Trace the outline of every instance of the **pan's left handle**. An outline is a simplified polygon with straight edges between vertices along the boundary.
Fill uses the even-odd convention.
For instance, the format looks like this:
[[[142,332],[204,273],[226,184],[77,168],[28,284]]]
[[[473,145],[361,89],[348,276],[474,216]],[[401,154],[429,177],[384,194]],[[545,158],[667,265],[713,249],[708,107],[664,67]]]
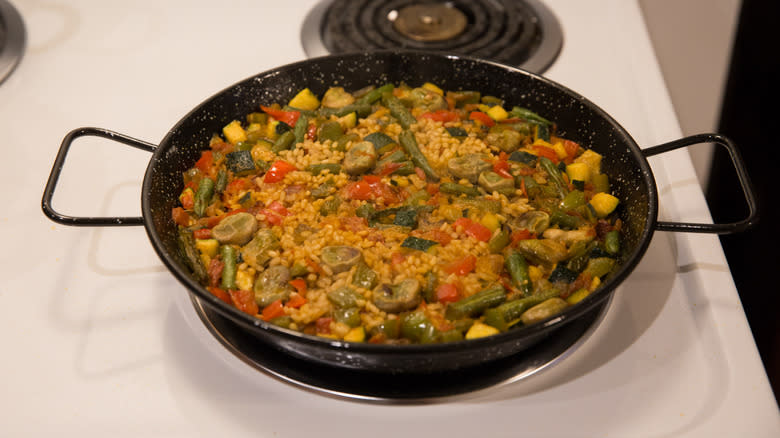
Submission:
[[[128,136],[104,129],[91,127],[76,128],[67,134],[63,139],[45,188],[42,200],[42,208],[45,215],[53,221],[61,224],[75,226],[122,226],[143,225],[143,217],[78,217],[65,215],[56,211],[52,206],[52,201],[58,180],[67,155],[73,141],[82,136],[97,136],[150,152],[156,151],[157,146]]]
[[[733,164],[749,210],[748,216],[744,219],[736,222],[716,224],[666,222],[661,221],[657,222],[656,229],[662,231],[670,231],[723,234],[742,232],[755,225],[758,220],[758,207],[755,193],[744,162],[735,144],[727,137],[717,134],[699,134],[686,137],[660,145],[641,150],[643,154],[647,157],[696,144],[711,143],[724,147],[727,151]]]

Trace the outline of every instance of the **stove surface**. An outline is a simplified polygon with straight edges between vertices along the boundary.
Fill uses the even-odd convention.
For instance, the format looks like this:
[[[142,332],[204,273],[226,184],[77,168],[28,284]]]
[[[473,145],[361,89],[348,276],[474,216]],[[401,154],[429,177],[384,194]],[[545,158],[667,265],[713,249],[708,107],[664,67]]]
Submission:
[[[24,61],[0,86],[0,119],[4,157],[0,162],[0,239],[6,249],[0,253],[0,343],[4,347],[0,383],[4,392],[0,436],[158,436],[307,437],[490,436],[645,437],[780,436],[780,415],[767,381],[717,237],[657,232],[636,271],[618,289],[602,321],[583,343],[564,360],[528,378],[478,392],[459,400],[396,406],[343,400],[312,393],[264,374],[229,353],[199,320],[185,290],[162,265],[141,227],[103,228],[66,227],[49,222],[40,210],[41,195],[62,138],[75,127],[98,126],[157,143],[176,122],[207,97],[244,78],[306,57],[299,36],[306,17],[319,1],[272,2],[251,0],[199,1],[18,0],[14,3],[26,23],[27,45]],[[635,0],[551,0],[545,3],[560,21],[564,45],[545,75],[587,97],[615,117],[644,148],[680,137],[680,131]],[[84,138],[73,145],[58,185],[54,206],[65,214],[135,216],[140,213],[140,186],[151,154],[104,140]],[[662,220],[709,221],[709,214],[687,153],[682,150],[650,158],[659,189]]]

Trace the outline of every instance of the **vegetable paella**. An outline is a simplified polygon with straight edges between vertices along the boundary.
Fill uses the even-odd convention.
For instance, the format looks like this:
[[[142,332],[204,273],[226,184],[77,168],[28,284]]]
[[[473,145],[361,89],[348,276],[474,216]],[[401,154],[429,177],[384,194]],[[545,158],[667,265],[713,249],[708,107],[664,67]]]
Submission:
[[[601,155],[557,134],[555,122],[529,110],[476,91],[445,91],[430,82],[417,86],[390,84],[351,91],[333,85],[321,97],[304,88],[288,102],[264,104],[241,120],[232,120],[213,136],[193,167],[183,174],[184,188],[171,217],[178,226],[181,250],[196,277],[213,295],[242,311],[279,326],[312,335],[347,341],[397,344],[443,342],[485,337],[549,318],[591,294],[616,265],[620,250],[621,222],[614,213],[620,201],[610,193],[609,177],[601,171]]]

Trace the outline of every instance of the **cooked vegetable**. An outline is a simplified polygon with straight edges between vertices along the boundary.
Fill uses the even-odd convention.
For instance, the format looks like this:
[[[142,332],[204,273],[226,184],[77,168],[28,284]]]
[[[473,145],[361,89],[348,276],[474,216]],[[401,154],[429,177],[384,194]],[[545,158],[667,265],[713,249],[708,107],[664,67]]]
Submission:
[[[601,171],[602,156],[581,143],[560,137],[555,123],[528,109],[507,104],[501,96],[484,96],[476,91],[447,91],[430,82],[421,85],[387,84],[351,91],[334,85],[321,96],[306,88],[292,92],[289,101],[267,103],[241,120],[231,120],[211,138],[192,168],[182,174],[183,187],[170,214],[179,228],[180,257],[190,266],[196,279],[226,303],[273,324],[306,334],[349,342],[406,343],[452,342],[483,337],[544,320],[590,296],[614,272],[621,257],[622,222],[617,217],[619,200],[611,194],[608,176]]]
[[[408,278],[395,285],[384,284],[373,290],[373,303],[380,309],[384,311],[396,313],[415,308],[421,301],[421,286],[419,282],[412,278]]]
[[[258,228],[258,223],[254,216],[248,213],[243,212],[224,217],[212,230],[212,236],[223,244],[243,245],[249,242]]]

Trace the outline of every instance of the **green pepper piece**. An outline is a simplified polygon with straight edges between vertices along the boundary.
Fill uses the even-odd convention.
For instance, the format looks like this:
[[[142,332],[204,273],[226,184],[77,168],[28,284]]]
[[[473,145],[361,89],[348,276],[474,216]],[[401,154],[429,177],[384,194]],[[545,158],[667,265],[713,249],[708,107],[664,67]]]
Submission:
[[[187,263],[193,272],[197,280],[202,282],[208,280],[208,274],[197,249],[195,244],[195,240],[192,231],[185,229],[179,229],[179,247],[181,252],[184,256]]]
[[[409,236],[402,242],[401,247],[422,251],[427,251],[431,247],[439,243],[438,242],[417,237],[413,236]]]
[[[610,230],[612,231],[607,232],[604,239],[604,248],[607,253],[611,255],[617,255],[620,250],[620,238],[619,231],[615,230]]]
[[[358,264],[355,271],[353,275],[352,284],[358,287],[366,289],[373,289],[377,285],[378,281],[378,276],[365,262],[361,260]]]
[[[511,240],[511,236],[509,231],[506,227],[502,227],[499,231],[492,236],[491,237],[488,242],[488,248],[490,252],[495,254],[499,253],[509,244]]]

